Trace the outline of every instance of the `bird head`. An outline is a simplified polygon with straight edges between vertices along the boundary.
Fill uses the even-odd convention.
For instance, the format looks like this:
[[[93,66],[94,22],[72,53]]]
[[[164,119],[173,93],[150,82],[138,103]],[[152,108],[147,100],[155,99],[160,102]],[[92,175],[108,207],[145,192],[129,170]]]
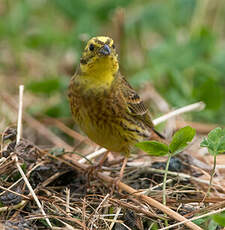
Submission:
[[[113,40],[111,38],[104,36],[97,36],[99,37],[94,37],[92,38],[88,41],[81,58],[80,61],[80,69],[84,76],[85,75],[89,75],[93,77],[94,78],[103,78],[108,76],[106,75],[114,75],[117,73],[119,66],[118,61],[118,57]],[[104,78],[100,80],[104,81]]]

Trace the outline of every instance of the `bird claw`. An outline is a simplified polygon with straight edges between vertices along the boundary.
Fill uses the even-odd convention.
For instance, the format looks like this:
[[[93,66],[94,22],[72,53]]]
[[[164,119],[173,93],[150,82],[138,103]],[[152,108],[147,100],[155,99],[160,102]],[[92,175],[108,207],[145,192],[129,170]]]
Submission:
[[[97,174],[101,169],[101,165],[97,164],[92,164],[94,165],[89,166],[85,171],[84,173],[86,177],[87,175],[88,180],[88,184],[91,184],[89,183],[92,176],[93,177],[95,178]]]
[[[113,195],[114,191],[116,191],[120,192],[119,185],[120,181],[121,183],[121,178],[119,177],[115,177],[117,178],[114,178],[112,182],[112,186],[111,195]]]

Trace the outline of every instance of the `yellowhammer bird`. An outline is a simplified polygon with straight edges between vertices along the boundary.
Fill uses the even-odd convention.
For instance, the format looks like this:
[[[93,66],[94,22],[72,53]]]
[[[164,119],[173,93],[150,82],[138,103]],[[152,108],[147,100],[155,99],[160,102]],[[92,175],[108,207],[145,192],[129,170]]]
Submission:
[[[91,140],[111,151],[121,153],[127,157],[135,143],[148,139],[155,139],[159,140],[163,137],[153,129],[154,128],[149,111],[135,91],[121,74],[119,70],[118,56],[112,39],[103,35],[98,37],[94,37],[88,41],[80,60],[80,64],[75,74],[72,78],[69,88],[69,97],[72,114],[75,121]]]

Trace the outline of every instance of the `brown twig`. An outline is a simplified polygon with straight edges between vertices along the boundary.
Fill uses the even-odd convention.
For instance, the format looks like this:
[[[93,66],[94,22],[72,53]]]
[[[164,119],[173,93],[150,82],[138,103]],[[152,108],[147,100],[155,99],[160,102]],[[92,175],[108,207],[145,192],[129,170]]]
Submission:
[[[0,185],[0,189],[6,191],[4,192],[9,192],[21,197],[22,197],[27,200],[30,200],[30,197],[24,195],[12,190],[8,188],[6,188]]]
[[[184,215],[186,217],[190,217],[196,214],[200,215],[201,214],[211,211],[220,209],[225,207],[225,200],[223,199],[224,200],[219,200],[219,198],[211,199],[213,198],[206,198],[205,201],[207,203],[214,202],[214,204],[207,206],[204,208],[200,208],[202,209],[195,210],[189,213]],[[199,200],[199,204],[201,202],[200,198]],[[190,201],[189,202],[190,204]]]
[[[190,224],[190,221],[193,221],[199,219],[215,214],[220,213],[224,211],[225,211],[225,208],[221,208],[223,209],[215,210],[214,210],[208,213],[204,214],[203,215],[194,217],[190,219],[187,219],[179,223],[174,224],[164,228],[161,228],[161,230],[164,230],[176,227],[180,225],[180,224],[184,224],[187,223],[185,224],[189,223],[187,222],[188,220]]]
[[[110,226],[109,229],[110,230],[112,230],[115,223],[118,218],[121,211],[121,207],[118,207],[115,215],[113,219],[113,221]]]
[[[49,220],[46,216],[46,214],[42,206],[33,189],[30,183],[22,169],[19,163],[16,153],[11,154],[12,160],[14,160],[17,168],[24,181],[28,188],[36,203],[44,217],[46,221],[50,228],[52,228],[51,222]],[[18,114],[17,131],[17,135],[16,144],[18,144],[20,142],[22,130],[22,118],[23,100],[23,94],[24,86],[22,85],[20,85],[19,90],[19,103]]]
[[[112,203],[117,204],[123,207],[131,209],[138,213],[142,213],[147,216],[151,218],[153,217],[163,219],[164,221],[165,217],[161,217],[158,215],[152,213],[147,210],[146,210],[142,208],[126,202],[122,201],[122,200],[110,198],[109,201]]]
[[[25,206],[27,204],[28,200],[22,200],[21,202],[15,205],[8,206],[4,207],[0,207],[0,213],[3,212],[12,210],[17,209],[18,209]]]

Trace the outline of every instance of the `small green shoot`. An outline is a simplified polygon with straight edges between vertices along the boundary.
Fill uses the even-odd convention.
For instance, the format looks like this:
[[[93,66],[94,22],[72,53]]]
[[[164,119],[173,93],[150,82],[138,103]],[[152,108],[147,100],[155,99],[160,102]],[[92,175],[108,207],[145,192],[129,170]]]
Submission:
[[[195,135],[195,130],[189,126],[185,126],[187,127],[182,128],[175,133],[170,144],[168,145],[165,144],[160,142],[154,141],[146,141],[136,144],[136,146],[149,154],[149,155],[154,156],[161,156],[168,155],[168,160],[166,165],[164,178],[163,187],[163,203],[166,204],[166,195],[165,190],[167,175],[170,161],[171,157],[178,153],[182,151],[193,138]]]
[[[207,193],[205,197],[209,196],[212,184],[213,177],[215,173],[216,163],[216,156],[221,153],[225,152],[225,128],[223,129],[219,127],[218,127],[214,129],[208,134],[208,137],[203,140],[200,145],[201,147],[205,147],[208,148],[209,153],[214,156],[213,168],[212,171],[210,179],[210,181]]]
[[[195,129],[194,129],[189,126],[185,126],[187,127],[182,128],[175,133],[170,144],[169,145],[155,141],[147,141],[136,144],[136,146],[149,154],[149,155],[154,156],[161,156],[168,155],[168,158],[165,170],[165,173],[163,183],[163,204],[166,205],[166,183],[169,165],[172,156],[181,152],[188,144],[189,141],[190,143],[195,135]]]

